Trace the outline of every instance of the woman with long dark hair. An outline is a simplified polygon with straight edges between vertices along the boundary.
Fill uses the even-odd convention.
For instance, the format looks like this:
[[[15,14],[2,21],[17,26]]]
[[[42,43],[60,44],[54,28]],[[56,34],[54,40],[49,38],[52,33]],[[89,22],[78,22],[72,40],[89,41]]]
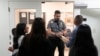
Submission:
[[[30,34],[29,34],[24,38],[21,46],[18,53],[18,56],[52,56],[53,55],[52,52],[53,54],[52,50],[52,46],[47,38],[46,30],[45,27],[45,23],[43,19],[39,17],[38,17],[34,19],[31,30]]]
[[[13,47],[14,51],[13,52],[13,56],[17,56],[16,55],[21,44],[23,38],[28,31],[27,25],[24,23],[18,23],[16,27],[16,30],[15,35],[13,39]]]
[[[81,24],[78,30],[77,29],[76,37],[75,41],[71,49],[70,48],[69,56],[98,56],[98,52],[93,40],[91,30],[89,26],[90,25],[84,24],[82,26]]]

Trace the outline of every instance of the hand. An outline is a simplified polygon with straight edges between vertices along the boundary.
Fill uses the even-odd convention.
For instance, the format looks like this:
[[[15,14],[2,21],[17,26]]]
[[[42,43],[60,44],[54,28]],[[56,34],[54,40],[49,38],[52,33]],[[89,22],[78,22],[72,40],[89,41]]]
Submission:
[[[61,36],[64,34],[61,32],[56,33]]]
[[[63,33],[61,32],[59,32],[55,34],[57,35],[55,36],[59,37],[63,36]]]
[[[61,40],[65,43],[68,43],[69,42],[69,38],[65,37],[66,36],[61,36]]]
[[[12,52],[13,52],[13,47],[9,47],[8,50]]]

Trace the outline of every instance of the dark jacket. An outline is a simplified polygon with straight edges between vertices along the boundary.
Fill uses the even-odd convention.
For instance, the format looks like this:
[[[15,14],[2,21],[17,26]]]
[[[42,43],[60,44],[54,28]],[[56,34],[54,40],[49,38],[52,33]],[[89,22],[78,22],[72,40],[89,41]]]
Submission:
[[[53,54],[51,53],[53,53],[52,49],[52,45],[50,44],[49,40],[45,39],[42,40],[38,42],[37,43],[34,39],[34,41],[30,43],[29,39],[30,40],[27,36],[23,39],[23,40],[22,44],[19,49],[18,56],[52,56]]]
[[[81,25],[78,30],[77,32],[75,41],[73,45],[70,50],[69,55],[70,56],[98,56],[98,52],[96,46],[94,45],[94,41],[93,41],[90,27],[88,25],[84,24],[85,25]]]

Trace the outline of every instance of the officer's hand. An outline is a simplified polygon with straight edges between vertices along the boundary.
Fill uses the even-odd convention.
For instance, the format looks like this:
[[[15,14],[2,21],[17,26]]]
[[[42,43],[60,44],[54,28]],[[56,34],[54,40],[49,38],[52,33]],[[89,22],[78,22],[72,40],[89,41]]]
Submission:
[[[63,33],[62,32],[58,32],[57,34],[56,32],[56,36],[60,38],[62,35],[63,37]]]
[[[64,34],[62,32],[58,32],[58,35],[62,36]]]

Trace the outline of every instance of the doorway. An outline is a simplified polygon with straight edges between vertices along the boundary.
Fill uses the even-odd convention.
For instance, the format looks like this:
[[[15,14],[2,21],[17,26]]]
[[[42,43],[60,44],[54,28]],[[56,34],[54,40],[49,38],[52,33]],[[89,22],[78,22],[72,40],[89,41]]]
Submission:
[[[43,2],[41,6],[42,8],[42,12],[45,12],[46,16],[45,14],[46,28],[47,26],[47,25],[50,20],[54,18],[54,11],[56,10],[60,10],[61,12],[61,20],[66,24],[67,28],[71,30],[72,32],[74,24],[73,25],[73,20],[74,16],[73,18],[74,14],[74,2],[44,2],[44,4]]]
[[[29,33],[31,29],[31,25],[33,21],[33,20],[36,16],[36,10],[34,9],[15,9],[15,25],[17,25],[19,23],[26,23],[29,28]]]

